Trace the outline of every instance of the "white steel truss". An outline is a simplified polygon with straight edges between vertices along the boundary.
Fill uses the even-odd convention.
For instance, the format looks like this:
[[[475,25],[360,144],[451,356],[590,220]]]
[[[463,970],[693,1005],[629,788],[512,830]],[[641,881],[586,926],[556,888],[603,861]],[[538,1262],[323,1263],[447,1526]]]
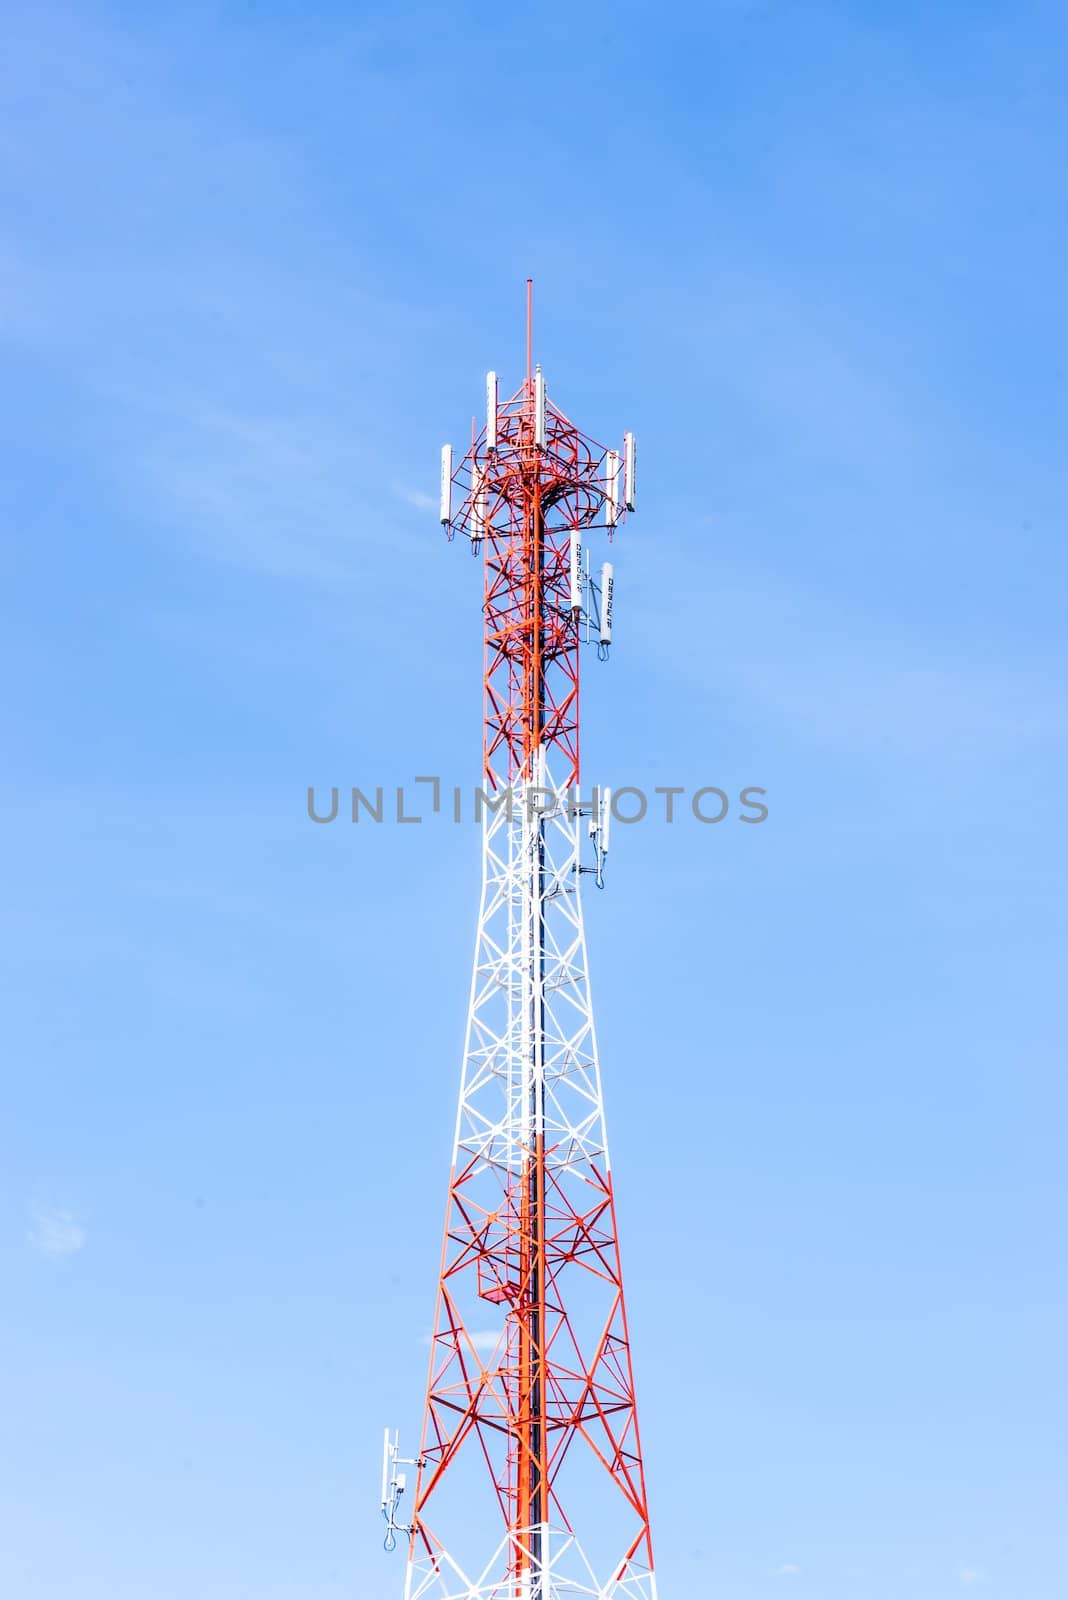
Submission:
[[[483,805],[482,893],[454,1145],[452,1182],[431,1363],[430,1391],[405,1592],[406,1600],[656,1600],[655,1576],[648,1562],[648,1528],[580,889],[582,840],[591,834],[597,851],[598,804],[554,783],[543,749],[536,760],[535,783],[503,787]],[[522,1286],[516,1196],[535,1149],[543,1152],[548,1244],[543,1333],[547,1362],[547,1457],[555,1468],[551,1520],[529,1529],[509,1529],[487,1563],[485,1531],[475,1537],[463,1504],[436,1505],[436,1487],[464,1450],[488,1466],[502,1507],[515,1480],[514,1413]],[[569,1451],[576,1457],[588,1448],[604,1492],[590,1503],[565,1488]],[[491,1335],[482,1328],[489,1308],[504,1316]],[[585,1533],[591,1514],[597,1525],[596,1551]],[[572,1529],[581,1523],[585,1551]]]

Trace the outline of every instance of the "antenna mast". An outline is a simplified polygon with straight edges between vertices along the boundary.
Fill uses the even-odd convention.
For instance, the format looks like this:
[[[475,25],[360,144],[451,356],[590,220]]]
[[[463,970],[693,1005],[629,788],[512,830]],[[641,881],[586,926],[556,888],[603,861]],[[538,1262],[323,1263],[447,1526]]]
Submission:
[[[398,1523],[397,1442],[387,1434],[383,1500],[390,1535],[403,1530],[410,1538],[405,1600],[571,1600],[657,1600],[580,891],[584,873],[603,881],[611,796],[579,791],[579,646],[591,640],[605,657],[612,639],[612,567],[591,575],[587,542],[597,528],[612,536],[634,505],[634,436],[625,434],[622,451],[608,450],[581,432],[547,395],[544,376],[532,359],[532,282],[527,280],[527,377],[517,392],[501,403],[496,373],[488,374],[486,422],[457,468],[449,445],[442,452],[441,522],[482,556],[484,576],[483,884],[422,1441],[409,1526]]]

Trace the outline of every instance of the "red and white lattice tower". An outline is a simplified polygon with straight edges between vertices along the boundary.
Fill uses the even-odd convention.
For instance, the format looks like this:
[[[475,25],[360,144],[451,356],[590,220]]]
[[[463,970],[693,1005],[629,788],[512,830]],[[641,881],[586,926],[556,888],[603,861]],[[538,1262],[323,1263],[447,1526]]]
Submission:
[[[486,424],[455,471],[450,447],[443,451],[441,521],[484,556],[485,712],[482,893],[424,1423],[410,1522],[398,1520],[404,1482],[396,1437],[387,1433],[382,1497],[390,1547],[401,1529],[410,1541],[404,1600],[566,1600],[656,1600],[656,1585],[580,894],[583,874],[602,875],[611,797],[579,790],[579,647],[587,639],[606,655],[612,632],[612,566],[591,572],[587,535],[597,527],[611,535],[634,504],[634,441],[625,434],[622,451],[607,450],[582,433],[548,397],[540,369],[531,370],[528,284],[527,378],[511,399],[500,401],[496,374],[488,374]]]

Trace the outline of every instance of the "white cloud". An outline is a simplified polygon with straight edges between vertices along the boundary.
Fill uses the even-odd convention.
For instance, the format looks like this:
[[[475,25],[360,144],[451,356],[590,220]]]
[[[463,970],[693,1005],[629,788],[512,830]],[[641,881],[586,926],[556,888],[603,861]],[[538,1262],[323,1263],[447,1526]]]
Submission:
[[[409,505],[422,512],[428,512],[438,509],[438,499],[433,495],[417,489],[413,489],[405,486],[395,486],[395,493]]]
[[[31,1210],[31,1226],[27,1236],[31,1246],[44,1256],[51,1258],[61,1258],[76,1254],[86,1246],[88,1235],[86,1229],[71,1212],[62,1209],[33,1206]]]
[[[699,601],[701,569],[690,593],[680,598],[670,621],[654,602],[639,615],[643,632],[659,653],[671,639],[672,667],[685,666],[696,681],[730,697],[748,721],[759,716],[810,745],[888,763],[927,761],[936,773],[954,763],[958,774],[980,770],[1013,754],[1062,747],[1068,739],[1068,718],[1058,684],[1042,662],[1005,662],[965,653],[945,657],[906,638],[860,634],[831,613],[817,596],[749,586],[743,578],[719,590],[712,609]],[[708,648],[709,629],[719,643],[714,658]]]
[[[470,1335],[471,1344],[476,1351],[482,1354],[489,1354],[496,1348],[500,1335],[500,1330],[496,1329],[473,1330]]]
[[[960,1583],[965,1586],[971,1586],[984,1580],[985,1574],[982,1569],[962,1564],[960,1571]]]
[[[491,1354],[496,1348],[502,1332],[501,1328],[484,1328],[480,1329],[466,1330],[466,1339],[475,1352],[481,1355]],[[426,1335],[423,1340],[424,1344],[429,1345],[432,1341],[432,1335]]]
[[[123,409],[138,442],[131,449],[143,491],[152,499],[157,514],[211,558],[288,577],[334,582],[351,576],[359,542],[351,510],[356,498],[353,468],[337,425],[306,407],[266,416],[254,403],[227,409],[193,393],[165,392],[157,387],[140,392],[112,389],[107,397]]]
[[[782,1563],[776,1570],[775,1575],[779,1577],[792,1577],[800,1575],[801,1568],[796,1564],[792,1563]]]

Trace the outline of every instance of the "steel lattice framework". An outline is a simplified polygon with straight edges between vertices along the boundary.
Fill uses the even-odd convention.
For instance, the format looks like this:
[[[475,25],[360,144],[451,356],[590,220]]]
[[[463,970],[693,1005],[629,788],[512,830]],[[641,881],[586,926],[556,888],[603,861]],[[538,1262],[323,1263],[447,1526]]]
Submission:
[[[424,1424],[411,1524],[405,1600],[565,1600],[656,1600],[655,1577],[580,892],[584,841],[600,867],[606,842],[605,800],[579,793],[579,647],[583,637],[610,639],[611,573],[598,587],[583,568],[586,535],[599,526],[612,533],[634,501],[634,449],[628,434],[622,456],[593,443],[548,399],[540,370],[530,371],[529,304],[527,379],[514,396],[500,403],[491,373],[486,424],[455,471],[444,453],[442,517],[449,532],[470,539],[484,558],[485,708],[482,893]]]

